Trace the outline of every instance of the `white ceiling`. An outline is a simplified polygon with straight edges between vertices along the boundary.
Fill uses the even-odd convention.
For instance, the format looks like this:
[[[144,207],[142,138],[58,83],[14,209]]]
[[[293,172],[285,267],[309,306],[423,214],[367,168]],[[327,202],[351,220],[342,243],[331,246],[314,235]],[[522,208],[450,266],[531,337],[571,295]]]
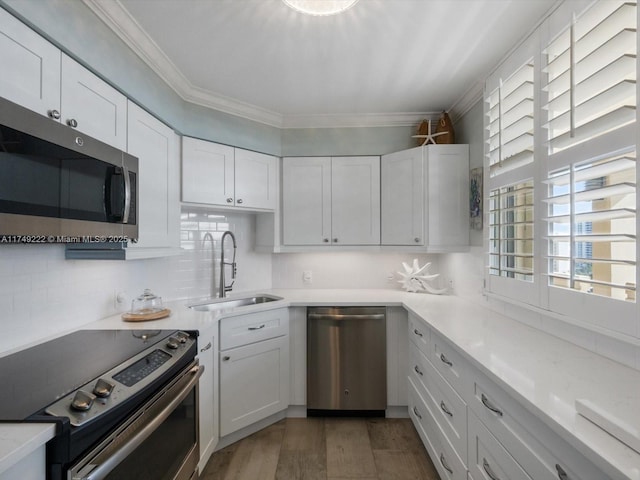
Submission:
[[[309,126],[388,125],[414,124],[417,119],[442,110],[461,110],[479,98],[484,78],[496,65],[542,18],[557,0],[363,0],[341,15],[325,17],[305,16],[290,9],[280,0],[83,0],[186,100],[280,127]]]

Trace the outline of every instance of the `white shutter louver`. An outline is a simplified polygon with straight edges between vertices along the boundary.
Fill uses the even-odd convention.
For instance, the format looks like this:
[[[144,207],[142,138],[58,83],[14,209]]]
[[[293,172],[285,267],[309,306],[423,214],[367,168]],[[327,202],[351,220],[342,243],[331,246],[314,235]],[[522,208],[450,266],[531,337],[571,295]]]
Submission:
[[[499,85],[487,98],[488,103],[489,155],[490,176],[494,176],[520,167],[533,162],[534,130],[534,64],[530,61],[521,67],[505,80],[501,80]]]
[[[493,275],[515,279],[529,282],[533,282],[534,242],[534,222],[533,181],[529,180],[521,183],[492,190],[489,197],[489,274]]]
[[[635,150],[606,156],[580,163],[551,173],[546,182],[549,186],[549,195],[546,201],[549,205],[549,215],[546,219],[549,225],[549,284],[556,287],[562,287],[622,300],[635,301],[636,279],[636,152]]]
[[[545,125],[551,155],[570,147],[617,129],[636,120],[636,1],[596,1],[593,6],[574,21],[570,28],[557,37],[545,50],[546,64],[544,71],[548,79],[542,89],[548,94],[547,102],[544,107],[547,112],[547,121]]]

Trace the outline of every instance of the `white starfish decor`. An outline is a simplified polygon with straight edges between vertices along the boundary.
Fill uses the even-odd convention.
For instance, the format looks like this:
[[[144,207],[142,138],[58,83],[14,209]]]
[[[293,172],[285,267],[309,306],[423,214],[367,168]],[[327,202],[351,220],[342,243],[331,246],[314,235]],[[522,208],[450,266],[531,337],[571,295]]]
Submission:
[[[417,259],[413,259],[413,265],[410,267],[407,263],[403,262],[402,263],[405,272],[397,272],[403,279],[398,281],[407,292],[414,292],[425,291],[432,294],[437,294],[437,295],[445,293],[448,289],[438,289],[431,286],[430,282],[439,276],[439,274],[429,274],[428,271],[431,264],[430,262],[421,267],[419,265]]]
[[[431,120],[427,120],[427,134],[425,135],[417,134],[412,136],[412,138],[424,139],[421,145],[436,144],[435,137],[447,134],[447,131],[441,132],[432,132],[431,127]]]

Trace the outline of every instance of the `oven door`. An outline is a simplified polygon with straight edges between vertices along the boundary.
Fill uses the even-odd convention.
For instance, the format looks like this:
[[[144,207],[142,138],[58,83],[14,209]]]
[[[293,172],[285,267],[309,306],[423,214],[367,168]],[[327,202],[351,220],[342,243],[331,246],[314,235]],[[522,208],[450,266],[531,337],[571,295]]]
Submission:
[[[187,480],[198,477],[196,471],[199,458],[198,429],[198,380],[205,368],[194,361],[166,386],[135,412],[119,427],[73,466],[66,475],[69,480]]]

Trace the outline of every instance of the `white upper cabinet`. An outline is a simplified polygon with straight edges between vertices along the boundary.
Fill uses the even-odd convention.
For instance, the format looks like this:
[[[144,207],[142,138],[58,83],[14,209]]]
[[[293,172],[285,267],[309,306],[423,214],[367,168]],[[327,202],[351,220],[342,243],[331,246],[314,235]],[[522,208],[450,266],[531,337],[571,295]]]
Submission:
[[[427,179],[427,203],[426,238],[428,250],[432,252],[444,252],[465,249],[469,244],[469,155],[468,145],[430,145],[425,148],[425,156]]]
[[[283,245],[315,245],[319,246],[364,245],[379,245],[380,238],[380,159],[376,156],[371,157],[291,157],[283,159]]]
[[[62,122],[83,133],[122,150],[127,148],[127,101],[126,97],[85,68],[73,60],[3,9],[0,9],[0,64],[4,67],[0,79],[0,96],[31,110],[50,117],[55,121]]]
[[[283,244],[288,245],[329,245],[331,234],[331,157],[316,157],[312,158],[298,157],[283,158]]]
[[[380,157],[376,156],[368,157],[332,157],[332,192],[332,245],[380,245]]]
[[[409,150],[383,155],[381,159],[381,244],[386,245],[424,245],[424,165],[422,151],[422,146]]]
[[[469,215],[468,211],[469,187],[469,172],[468,145],[428,145],[382,156],[382,245],[421,246],[430,252],[447,252],[467,249],[469,242]]]
[[[63,54],[62,58],[61,97],[61,120],[66,124],[103,142],[123,150],[127,148],[127,98],[116,90],[70,58]]]
[[[188,137],[183,137],[182,148],[183,155],[182,164],[182,201],[185,202],[240,207],[249,209],[268,210],[276,210],[278,199],[278,183],[277,178],[278,162],[276,157],[249,151]]]
[[[6,11],[0,8],[0,63],[3,67],[0,77],[0,96],[34,111],[46,116],[60,116],[60,73],[61,51],[55,47]]]
[[[134,104],[129,102],[128,125],[128,153],[137,157],[139,161],[138,201],[139,239],[138,244],[131,244],[126,256],[134,255],[138,258],[148,256],[160,256],[170,253],[162,250],[172,249],[179,253],[179,232],[180,214],[179,191],[179,138],[173,130]]]

